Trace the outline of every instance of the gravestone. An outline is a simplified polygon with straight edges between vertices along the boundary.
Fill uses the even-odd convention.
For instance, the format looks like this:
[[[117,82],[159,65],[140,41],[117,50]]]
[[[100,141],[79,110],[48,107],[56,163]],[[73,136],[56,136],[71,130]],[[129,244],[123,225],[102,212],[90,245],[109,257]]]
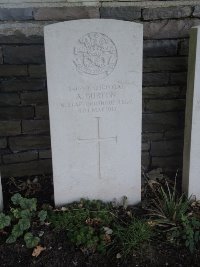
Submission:
[[[130,204],[139,203],[141,195],[141,126],[142,104],[142,46],[143,40],[142,25],[136,23],[113,20],[95,19],[91,20],[83,20],[71,21],[45,26],[45,41],[50,119],[53,168],[54,190],[55,204],[59,205],[77,200],[81,198],[98,199],[105,201],[120,200],[123,196],[127,197]]]
[[[189,55],[188,72],[188,83],[186,101],[186,107],[185,130],[184,145],[183,168],[183,189],[189,196],[194,195],[198,199],[200,199],[200,183],[199,179],[200,171],[200,26],[192,28],[190,35]]]

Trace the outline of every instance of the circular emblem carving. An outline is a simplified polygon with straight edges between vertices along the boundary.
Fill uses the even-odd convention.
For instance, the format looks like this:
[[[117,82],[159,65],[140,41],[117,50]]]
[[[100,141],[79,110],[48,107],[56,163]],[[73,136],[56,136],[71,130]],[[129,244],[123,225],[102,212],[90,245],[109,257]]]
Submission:
[[[104,34],[95,32],[90,32],[92,33],[88,33],[79,39],[77,44],[74,48],[74,63],[78,72],[90,75],[94,75],[99,76],[99,75],[108,76],[114,69],[116,65],[118,56],[117,55],[117,50],[115,45],[113,41],[109,37]]]

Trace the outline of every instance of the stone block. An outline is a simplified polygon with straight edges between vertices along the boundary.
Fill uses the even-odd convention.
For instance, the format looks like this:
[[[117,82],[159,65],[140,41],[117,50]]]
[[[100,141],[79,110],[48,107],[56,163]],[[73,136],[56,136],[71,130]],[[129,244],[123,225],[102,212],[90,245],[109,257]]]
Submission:
[[[52,172],[52,162],[50,159],[47,159],[38,161],[40,160],[38,160],[24,163],[18,163],[6,165],[2,165],[1,168],[2,173],[2,177],[21,177],[25,176],[38,175],[51,174]]]
[[[168,85],[169,83],[170,74],[168,73],[144,73],[143,76],[143,85],[144,87],[151,86],[161,86]]]
[[[146,133],[142,133],[142,142],[158,141],[163,140],[163,133],[159,133],[158,131],[158,133],[154,132],[150,133],[152,132],[144,132]]]
[[[5,46],[3,47],[4,63],[7,64],[42,64],[45,62],[44,47],[40,45],[32,45],[26,46],[22,45],[24,46]]]
[[[156,167],[162,168],[164,172],[178,171],[176,170],[181,169],[182,169],[182,156],[173,156],[171,157],[152,157],[151,167],[154,168],[158,168]]]
[[[0,121],[0,135],[3,136],[8,136],[17,135],[21,133],[21,122],[19,121]]]
[[[194,7],[194,9],[193,16],[199,18],[200,18],[200,5],[198,5]]]
[[[43,7],[35,9],[34,10],[34,19],[42,21],[42,20],[46,21],[50,20],[51,21],[58,21],[79,19],[94,18],[99,18],[99,8],[97,7],[87,7],[81,6],[83,7],[78,6],[80,7]]]
[[[47,105],[43,106],[44,105],[40,106],[36,105],[35,110],[35,115],[37,119],[49,119],[49,109]]]
[[[200,19],[181,19],[179,20],[160,20],[148,22],[144,22],[144,38],[147,39],[172,39],[189,37],[189,32],[191,28],[192,27],[200,24]]]
[[[143,152],[142,155],[141,162],[143,170],[148,170],[150,165],[150,156],[148,152]]]
[[[184,133],[183,129],[179,129],[181,130],[170,130],[165,132],[164,134],[164,138],[167,139],[180,139],[178,140],[182,139],[183,141]]]
[[[152,100],[146,101],[145,110],[147,112],[160,112],[177,111],[184,111],[185,109],[185,100],[181,99],[169,100],[164,99],[166,100]]]
[[[46,149],[50,148],[50,137],[48,136],[33,135],[31,136],[24,136],[10,137],[9,140],[9,147],[10,147],[12,151],[21,151],[31,149]]]
[[[16,93],[0,93],[0,106],[9,106],[16,105],[20,104],[20,99],[18,94]]]
[[[187,73],[185,72],[179,72],[177,73],[173,72],[175,73],[170,73],[170,84],[173,85],[186,85],[187,83]]]
[[[36,79],[22,78],[20,79],[11,79],[3,81],[0,84],[0,92],[12,92],[29,91],[33,91],[42,90],[46,88],[46,83],[44,79]]]
[[[30,133],[32,134],[39,133],[49,133],[49,121],[47,120],[23,120],[22,123],[22,133],[26,133],[26,134]]]
[[[0,8],[0,20],[3,21],[15,20],[18,21],[29,20],[33,19],[33,9],[31,8]]]
[[[153,141],[151,144],[151,156],[156,157],[168,156],[179,155],[183,153],[183,140],[164,140],[162,141],[156,141],[158,142]]]
[[[168,56],[173,56],[177,55],[178,40],[144,40],[144,57],[151,57]]]
[[[0,138],[0,149],[5,149],[7,146],[7,139],[5,138]]]
[[[142,142],[142,151],[149,151],[150,149],[150,142]]]
[[[190,6],[175,6],[173,7],[163,7],[145,8],[143,11],[143,19],[146,20],[151,20],[162,19],[173,18],[171,19],[179,18],[190,17],[192,14],[192,7]]]
[[[157,58],[144,58],[143,67],[144,72],[156,72],[169,71],[173,71],[177,72],[179,71],[183,71],[187,70],[187,67],[188,61],[187,57],[161,57]]]
[[[0,49],[0,64],[3,64],[3,52],[1,46]]]
[[[0,120],[9,120],[9,119],[13,120],[30,119],[34,117],[34,108],[32,107],[0,107]]]
[[[45,65],[30,65],[28,69],[28,70],[30,77],[37,78],[46,78],[46,69]]]
[[[36,91],[34,92],[27,92],[21,93],[21,101],[23,105],[36,104],[47,104],[48,100],[47,96],[47,92],[45,91]]]
[[[189,39],[182,39],[179,43],[179,55],[183,55],[182,56],[186,55],[187,56],[189,52]]]
[[[24,76],[28,76],[28,70],[26,65],[0,65],[0,77],[8,77],[15,76],[13,77]]]
[[[100,17],[103,18],[108,19],[106,18],[113,19],[117,19],[121,20],[130,21],[136,20],[141,18],[141,9],[140,7],[128,6],[123,6],[119,7],[101,7],[100,10]]]
[[[13,154],[9,154],[5,155],[2,156],[4,164],[8,164],[22,162],[26,162],[38,159],[38,152],[36,151],[28,151],[26,152],[22,152]]]
[[[51,150],[41,150],[43,151],[39,151],[39,157],[40,159],[44,159],[51,158],[52,157]]]
[[[157,113],[147,114],[143,114],[143,132],[160,132],[172,129],[179,129],[183,128],[184,124],[184,116],[182,116],[177,112],[168,112],[166,113]]]
[[[160,86],[156,87],[156,86],[154,87],[144,87],[143,90],[143,98],[146,99],[166,99],[170,98],[170,99],[174,98],[178,98],[181,94],[181,90],[179,86],[168,86],[164,87]]]

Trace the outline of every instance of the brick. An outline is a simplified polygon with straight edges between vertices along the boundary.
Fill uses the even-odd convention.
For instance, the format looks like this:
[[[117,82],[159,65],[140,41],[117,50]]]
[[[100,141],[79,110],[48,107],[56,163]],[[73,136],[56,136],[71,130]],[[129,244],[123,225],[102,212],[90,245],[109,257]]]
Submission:
[[[200,18],[200,5],[198,5],[194,7],[194,9],[193,16],[196,17]]]
[[[20,121],[0,121],[0,136],[8,136],[17,135],[21,133],[21,125]]]
[[[192,14],[192,7],[190,6],[179,6],[175,7],[163,7],[149,8],[145,8],[143,11],[143,19],[146,20],[164,19],[169,18],[176,19],[174,18],[179,18],[190,17]]]
[[[5,138],[0,138],[0,149],[5,149],[7,146],[7,139]]]
[[[151,86],[161,86],[168,85],[169,83],[170,74],[168,73],[144,73],[143,76],[143,85],[144,87]]]
[[[46,21],[50,20],[54,20],[58,21],[78,19],[95,18],[99,18],[99,9],[96,7],[82,7],[84,6],[80,7],[54,7],[42,7],[34,10],[34,19],[37,20],[42,20]]]
[[[172,39],[189,37],[189,34],[191,27],[196,26],[200,24],[200,19],[184,19],[182,20],[161,20],[149,22],[144,22],[144,38],[147,39]]]
[[[178,113],[174,112],[169,112],[165,113],[157,113],[147,114],[143,114],[143,132],[160,132],[173,129],[180,129],[184,127],[184,116]]]
[[[49,121],[47,120],[23,120],[22,123],[22,133],[28,133],[26,134],[31,133],[33,134],[38,133],[49,133]]]
[[[45,91],[37,91],[33,92],[29,92],[21,93],[21,100],[22,104],[26,105],[33,104],[47,104],[48,100],[47,96],[47,92]]]
[[[187,69],[188,61],[187,57],[160,57],[158,58],[144,58],[143,67],[144,72],[153,72],[172,71],[177,71],[175,72],[182,71],[186,71]]]
[[[101,18],[118,19],[128,21],[136,20],[141,18],[141,9],[140,7],[128,6],[121,7],[123,6],[119,7],[101,7],[100,10],[100,16]]]
[[[46,83],[44,79],[31,79],[27,78],[23,79],[12,79],[0,82],[0,91],[3,92],[14,92],[27,91],[31,91],[44,90],[46,87]]]
[[[178,169],[182,169],[182,157],[180,156],[174,156],[172,157],[152,157],[152,161],[151,166],[153,168],[158,168],[156,167],[163,168],[164,173],[165,172],[172,171],[176,171]]]
[[[150,165],[150,156],[148,152],[143,152],[142,155],[141,161],[142,167],[144,170],[148,170]]]
[[[181,72],[177,73],[170,73],[170,84],[175,85],[186,85],[187,83],[187,73],[185,72]]]
[[[152,132],[154,133],[142,133],[142,142],[158,141],[162,140],[163,138],[163,133],[158,133],[154,132],[156,133]]]
[[[143,98],[146,99],[165,99],[170,98],[170,99],[174,98],[178,98],[181,94],[181,90],[179,86],[169,86],[165,87],[159,86],[157,87],[144,87],[143,90]]]
[[[181,99],[172,100],[168,100],[164,99],[166,100],[150,100],[146,102],[146,107],[145,111],[148,112],[159,112],[176,111],[184,111],[185,109],[185,100]]]
[[[142,145],[142,151],[149,151],[150,149],[150,142],[143,142]]]
[[[9,140],[9,145],[12,151],[20,151],[32,149],[46,149],[50,148],[50,138],[49,136],[45,136],[33,135],[31,136],[24,136],[10,137]]]
[[[144,57],[151,57],[168,56],[173,56],[177,55],[178,40],[144,40]]]
[[[174,139],[178,138],[176,139],[182,139],[183,141],[184,135],[184,130],[182,129],[180,130],[173,130],[169,131],[171,130],[165,132],[164,135],[165,139]]]
[[[183,152],[183,141],[177,140],[165,140],[163,141],[154,142],[154,140],[151,144],[151,155],[156,157],[157,156],[171,156],[184,153]]]
[[[0,106],[7,106],[16,105],[20,104],[20,99],[18,94],[16,93],[0,93]]]
[[[4,21],[13,20],[21,21],[25,20],[29,20],[33,19],[33,9],[31,8],[0,8],[0,20]]]
[[[39,151],[39,158],[42,159],[52,158],[51,150],[42,150],[44,151]]]
[[[6,120],[10,119],[14,120],[29,119],[33,118],[34,116],[34,108],[32,107],[0,107],[0,120]]]
[[[43,64],[45,61],[44,51],[44,47],[40,45],[32,45],[28,46],[5,46],[3,47],[4,63],[7,64]]]
[[[28,76],[28,70],[26,65],[0,65],[0,77],[7,77],[12,76],[16,77],[21,76]]]
[[[52,161],[49,159],[45,159],[47,160],[34,161],[23,163],[18,163],[6,165],[2,165],[1,169],[2,173],[2,177],[21,177],[25,176],[38,175],[51,174],[52,172]]]
[[[183,55],[182,56],[186,55],[186,57],[189,53],[189,39],[182,39],[179,44],[180,48],[179,49],[179,55]]]
[[[7,164],[22,162],[26,162],[38,159],[38,152],[36,151],[29,151],[25,152],[22,152],[13,154],[3,155],[3,161],[6,165]]]
[[[28,69],[28,70],[30,77],[39,78],[46,78],[46,69],[45,65],[30,65]]]
[[[35,110],[35,115],[37,119],[49,119],[49,109],[47,105],[43,106],[40,106],[36,105]]]

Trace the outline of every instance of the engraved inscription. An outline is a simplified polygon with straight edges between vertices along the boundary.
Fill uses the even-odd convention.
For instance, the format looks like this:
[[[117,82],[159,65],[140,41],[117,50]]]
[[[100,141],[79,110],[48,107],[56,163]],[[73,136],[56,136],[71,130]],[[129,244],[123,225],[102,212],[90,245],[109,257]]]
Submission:
[[[100,120],[101,118],[99,117],[94,118],[97,120],[97,138],[89,138],[91,139],[84,138],[86,139],[78,138],[79,143],[80,142],[86,142],[90,143],[92,142],[96,142],[98,146],[98,178],[100,179],[102,178],[101,171],[101,142],[106,141],[115,141],[113,142],[117,143],[117,136],[111,137],[101,137],[100,130]]]
[[[114,69],[117,63],[118,56],[117,55],[117,51],[116,47],[114,43],[109,37],[104,34],[95,32],[90,32],[92,33],[88,33],[79,39],[74,49],[74,63],[78,72],[90,75],[97,76],[101,75],[108,76]]]

